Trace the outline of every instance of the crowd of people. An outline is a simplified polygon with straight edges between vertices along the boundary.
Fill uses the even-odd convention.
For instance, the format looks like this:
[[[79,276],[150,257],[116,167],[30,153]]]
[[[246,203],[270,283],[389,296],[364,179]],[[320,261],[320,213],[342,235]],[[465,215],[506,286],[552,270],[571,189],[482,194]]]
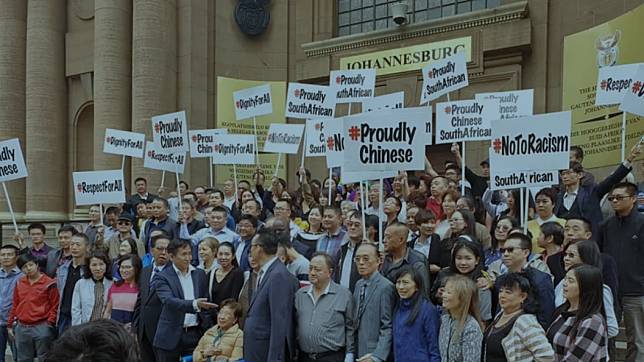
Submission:
[[[380,183],[343,184],[337,175],[319,182],[304,167],[297,170],[297,188],[289,191],[286,180],[275,177],[265,186],[265,175],[258,168],[252,180],[226,181],[221,189],[179,183],[179,196],[162,188],[153,196],[144,178],[135,179],[136,191],[125,204],[107,207],[102,220],[99,205],[89,208],[90,223],[82,230],[65,223],[56,230],[59,249],[45,243],[46,227],[38,223],[29,225],[26,237],[19,233],[0,247],[0,350],[9,346],[16,361],[140,361],[237,361],[408,361],[605,361],[615,359],[615,339],[623,322],[627,338],[627,361],[644,361],[644,224],[644,200],[630,171],[641,150],[637,145],[610,176],[598,183],[582,168],[583,150],[573,146],[569,169],[560,170],[561,183],[529,195],[522,206],[521,190],[493,191],[489,188],[489,163],[483,160],[480,175],[466,167],[462,181],[460,149],[453,145],[454,161],[448,162],[440,174],[427,159],[425,172],[403,172]]]

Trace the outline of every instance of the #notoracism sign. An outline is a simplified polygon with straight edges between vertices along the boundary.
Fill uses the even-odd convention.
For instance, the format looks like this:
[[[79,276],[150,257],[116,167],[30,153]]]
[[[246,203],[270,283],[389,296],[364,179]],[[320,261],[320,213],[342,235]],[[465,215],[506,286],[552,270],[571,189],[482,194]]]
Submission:
[[[568,169],[569,165],[569,151],[571,143],[571,111],[560,112],[529,116],[514,119],[492,120],[492,150],[490,154],[490,169],[495,168],[498,174],[516,171],[541,170],[545,168],[552,170]]]
[[[329,83],[331,90],[335,94],[337,103],[359,102],[365,99],[373,98],[375,94],[375,87],[376,73],[375,69],[359,69],[355,70],[341,70],[331,71]]]
[[[145,145],[145,135],[142,133],[138,133],[107,128],[105,132],[105,141],[103,151],[105,153],[122,155],[139,158],[143,158],[143,154]]]
[[[499,99],[489,99],[487,100],[470,100],[440,103],[436,104],[436,143],[440,144],[466,141],[485,140],[489,140],[492,134],[491,125],[492,120],[498,118],[499,104]]]
[[[422,69],[423,83],[420,104],[424,104],[452,91],[468,86],[468,78],[466,62],[466,58],[464,53],[459,52],[452,56],[443,60],[429,64]]]
[[[121,203],[125,202],[125,193],[123,171],[120,169],[116,170],[91,171],[83,172],[73,172],[73,180],[75,195],[75,200],[77,205],[105,204],[112,203]]]
[[[258,86],[244,89],[232,93],[235,106],[235,115],[237,121],[241,120],[264,115],[270,114],[273,112],[270,83]]]
[[[146,142],[146,150],[144,160],[144,167],[147,168],[168,171],[182,174],[184,171],[186,156],[186,152],[176,153],[170,153],[163,150],[158,147],[152,142]]]
[[[302,139],[304,128],[304,124],[271,124],[265,142],[263,152],[294,154],[298,153],[299,146]]]
[[[298,83],[289,83],[288,85],[285,116],[288,117],[305,119],[318,118],[333,118],[336,101],[335,93],[327,86],[322,86]]]
[[[229,135],[220,134],[213,137],[213,164],[240,164],[251,165],[255,164],[255,135],[227,134]]]
[[[0,182],[3,182],[27,177],[28,175],[27,169],[24,160],[18,137],[0,142]]]
[[[213,146],[213,136],[220,134],[227,134],[227,129],[208,129],[204,130],[189,130],[190,142],[190,154],[191,158],[199,158],[210,157],[214,153]]]
[[[498,100],[499,102],[498,119],[518,118],[519,117],[533,115],[533,89],[525,90],[503,92],[475,94],[475,100],[479,101],[492,100]]]
[[[344,117],[343,132],[345,136],[344,147],[345,145],[343,167],[351,167],[352,171],[358,172],[367,171],[384,171],[393,169],[400,170],[420,170],[424,168],[425,152],[425,119],[411,118],[401,120],[397,117],[399,110],[363,113],[358,115]]]
[[[337,119],[326,121],[326,130],[325,134],[326,140],[326,158],[327,168],[342,167],[344,162],[344,149],[345,145],[344,126],[344,118],[337,118]]]
[[[188,130],[185,111],[177,112],[155,116],[151,118],[152,126],[153,141],[161,151],[171,153],[181,153],[189,151]]]
[[[616,65],[599,68],[597,81],[596,92],[595,105],[607,105],[620,104],[622,100],[632,89],[633,83],[633,79],[637,71],[640,64],[636,63],[634,64]]]
[[[639,115],[640,116],[644,116],[644,65],[640,65],[638,70],[635,74],[633,78],[633,84],[630,89],[625,95],[621,105],[620,110]]]
[[[404,108],[404,91],[399,92],[375,97],[368,99],[362,100],[362,112],[370,112],[380,110],[393,109],[397,109]]]

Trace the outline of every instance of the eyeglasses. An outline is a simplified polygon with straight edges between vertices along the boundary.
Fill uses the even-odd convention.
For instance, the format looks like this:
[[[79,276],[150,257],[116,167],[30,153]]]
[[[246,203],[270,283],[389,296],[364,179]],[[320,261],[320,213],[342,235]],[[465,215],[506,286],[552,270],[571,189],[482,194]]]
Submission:
[[[620,201],[634,196],[632,195],[612,195],[607,197],[608,201]]]
[[[495,229],[497,230],[506,231],[510,230],[511,228],[510,226],[504,225],[497,225]]]
[[[509,247],[507,248],[499,248],[500,253],[503,254],[507,251],[508,253],[512,253],[516,250],[525,250],[524,248],[514,247]]]

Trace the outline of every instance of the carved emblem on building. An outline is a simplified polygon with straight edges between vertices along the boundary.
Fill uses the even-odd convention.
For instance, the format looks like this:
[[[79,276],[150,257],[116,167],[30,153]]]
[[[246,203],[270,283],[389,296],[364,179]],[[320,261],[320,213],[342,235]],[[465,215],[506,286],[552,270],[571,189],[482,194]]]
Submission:
[[[268,7],[270,0],[239,0],[235,10],[235,20],[242,32],[248,35],[253,36],[259,35],[265,32],[270,22],[270,14]]]

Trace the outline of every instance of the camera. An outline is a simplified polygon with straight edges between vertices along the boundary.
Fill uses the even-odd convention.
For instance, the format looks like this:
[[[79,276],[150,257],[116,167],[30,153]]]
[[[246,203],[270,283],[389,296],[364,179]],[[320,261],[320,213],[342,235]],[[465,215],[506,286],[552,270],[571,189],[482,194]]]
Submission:
[[[408,4],[405,2],[397,2],[399,3],[392,4],[390,8],[392,19],[398,26],[405,24],[407,21],[406,15],[408,8]]]

